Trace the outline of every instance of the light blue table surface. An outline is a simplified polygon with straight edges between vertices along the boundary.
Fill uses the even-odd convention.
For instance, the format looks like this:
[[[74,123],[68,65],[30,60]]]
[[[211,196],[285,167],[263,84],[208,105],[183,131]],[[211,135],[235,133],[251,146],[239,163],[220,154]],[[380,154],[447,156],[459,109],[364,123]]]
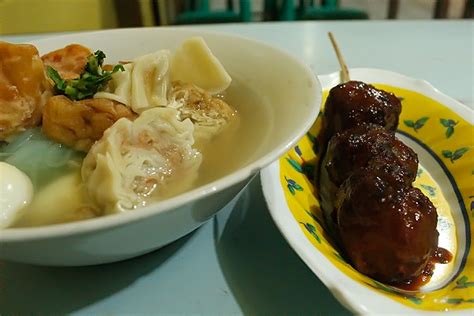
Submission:
[[[98,314],[103,315],[124,314],[287,314],[346,315],[351,313],[336,301],[330,292],[296,255],[278,231],[268,213],[257,176],[245,190],[211,220],[196,231],[162,249],[141,257],[118,263],[92,267],[68,268],[39,267],[0,261],[0,314]],[[326,35],[329,30],[335,34],[350,67],[382,68],[429,81],[440,90],[473,108],[474,102],[474,22],[466,21],[326,22],[237,24],[201,26],[197,28],[230,32],[264,41],[284,49],[306,62],[318,75],[338,70],[338,64]],[[36,36],[0,36],[0,40],[22,42],[44,37],[44,35]]]

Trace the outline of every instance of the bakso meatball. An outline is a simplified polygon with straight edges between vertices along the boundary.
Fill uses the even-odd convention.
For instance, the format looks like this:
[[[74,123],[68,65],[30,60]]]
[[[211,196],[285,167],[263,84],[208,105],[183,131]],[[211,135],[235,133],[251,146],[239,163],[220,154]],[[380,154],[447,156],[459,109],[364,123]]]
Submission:
[[[95,141],[99,140],[102,136],[105,130],[111,126],[116,121],[121,118],[133,119],[137,116],[127,107],[122,104],[112,100],[106,99],[87,99],[79,101],[73,101],[64,96],[54,96],[49,99],[43,110],[43,124],[42,131],[50,138],[58,142],[69,146],[77,150],[87,152]]]
[[[418,166],[418,159],[416,153],[410,148],[397,139],[394,134],[377,125],[371,124],[363,124],[338,133],[330,140],[326,154],[322,162],[320,180],[320,195],[321,201],[326,218],[329,222],[334,221],[336,215],[334,205],[336,194],[341,184],[350,177],[353,172],[361,168],[365,168],[370,164],[373,169],[375,165],[379,170],[383,171],[387,181],[391,185],[399,187],[404,186],[409,186],[415,180]]]
[[[377,280],[393,284],[402,284],[420,275],[438,244],[437,219],[436,209],[431,202],[419,189],[411,187],[396,188],[390,184],[384,171],[377,168],[361,169],[352,175],[341,187],[336,201],[339,235],[348,258],[358,271]]]
[[[381,163],[394,170],[388,172],[393,175],[393,183],[399,183],[403,185],[409,185],[415,180],[418,166],[418,159],[416,154],[413,150],[397,139],[393,133],[389,132],[380,126],[372,124],[363,124],[336,134],[329,142],[324,167],[327,171],[329,176],[329,180],[337,186],[341,185],[351,174],[353,171],[366,166],[370,161],[375,159],[380,161]]]
[[[324,138],[326,143],[336,133],[363,123],[371,123],[379,125],[390,131],[395,131],[398,125],[399,116],[401,111],[401,104],[398,98],[393,94],[376,88],[371,85],[357,81],[350,81],[338,85],[330,90],[325,106],[325,116],[323,122]]]
[[[189,118],[194,124],[195,129],[194,134],[196,142],[200,143],[208,141],[221,132],[228,126],[231,121],[237,119],[237,111],[219,97],[213,96],[204,90],[194,85],[176,81],[172,83],[171,98],[179,102],[182,102],[182,106],[178,108],[180,119],[183,120]]]
[[[43,67],[43,63],[40,58],[37,50],[33,45],[17,44],[12,44],[0,41],[0,140],[6,140],[9,136],[22,131],[27,128],[35,126],[39,124],[41,120],[41,110],[47,98],[51,95]]]
[[[71,79],[78,78],[83,71],[87,63],[87,58],[92,55],[92,51],[88,48],[81,45],[76,44],[72,44],[63,48],[56,50],[44,55],[41,57],[43,61],[45,66],[50,66],[54,68],[60,74],[63,79]]]

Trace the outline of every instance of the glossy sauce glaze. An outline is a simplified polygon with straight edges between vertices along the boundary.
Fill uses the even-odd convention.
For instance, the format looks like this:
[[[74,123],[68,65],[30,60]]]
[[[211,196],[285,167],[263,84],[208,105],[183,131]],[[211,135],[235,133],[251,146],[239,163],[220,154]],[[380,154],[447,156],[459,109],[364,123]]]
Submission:
[[[403,290],[412,291],[416,291],[428,283],[433,275],[436,264],[446,264],[452,261],[453,256],[449,250],[440,247],[437,248],[432,254],[429,260],[420,275],[401,284],[396,284],[396,288],[397,287]]]
[[[320,165],[319,186],[330,193],[320,195],[322,205],[329,205],[331,209],[325,209],[326,218],[333,221],[336,237],[348,260],[356,270],[379,281],[405,289],[415,290],[430,280],[436,263],[448,263],[453,256],[446,250],[438,247],[437,214],[436,208],[430,200],[421,190],[413,187],[418,167],[418,158],[415,152],[394,136],[401,111],[401,102],[395,95],[358,81],[350,81],[332,88],[327,99],[321,134],[322,146],[327,149]]]
[[[389,131],[394,132],[398,126],[399,116],[401,112],[401,104],[399,99],[392,93],[377,89],[373,86],[359,81],[350,81],[345,83],[338,85],[331,90],[326,101],[323,125],[324,143],[327,143],[334,134],[356,126],[362,123],[372,123],[383,127]]]

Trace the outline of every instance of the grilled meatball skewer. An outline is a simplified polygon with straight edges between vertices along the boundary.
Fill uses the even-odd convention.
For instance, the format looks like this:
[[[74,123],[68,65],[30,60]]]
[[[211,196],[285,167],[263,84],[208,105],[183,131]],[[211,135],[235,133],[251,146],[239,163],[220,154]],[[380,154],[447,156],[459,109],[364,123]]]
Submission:
[[[320,140],[325,153],[320,165],[319,178],[321,205],[347,257],[355,269],[377,280],[391,284],[400,285],[410,284],[433,267],[432,260],[436,255],[438,249],[437,214],[436,209],[429,199],[418,189],[411,186],[416,177],[418,165],[418,158],[415,152],[395,137],[395,133],[401,111],[401,103],[395,95],[360,81],[346,81],[331,89],[326,101]],[[330,36],[342,67],[342,74],[347,73],[347,69],[333,38]]]

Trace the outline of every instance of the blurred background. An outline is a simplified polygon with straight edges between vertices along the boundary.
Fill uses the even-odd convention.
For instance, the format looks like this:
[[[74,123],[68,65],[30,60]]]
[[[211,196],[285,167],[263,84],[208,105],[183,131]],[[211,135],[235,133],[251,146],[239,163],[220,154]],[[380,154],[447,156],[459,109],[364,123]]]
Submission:
[[[0,0],[0,34],[19,34],[76,31],[125,27],[209,23],[236,23],[309,20],[395,19],[454,19],[473,18],[474,0],[313,0],[195,0],[4,0]]]

